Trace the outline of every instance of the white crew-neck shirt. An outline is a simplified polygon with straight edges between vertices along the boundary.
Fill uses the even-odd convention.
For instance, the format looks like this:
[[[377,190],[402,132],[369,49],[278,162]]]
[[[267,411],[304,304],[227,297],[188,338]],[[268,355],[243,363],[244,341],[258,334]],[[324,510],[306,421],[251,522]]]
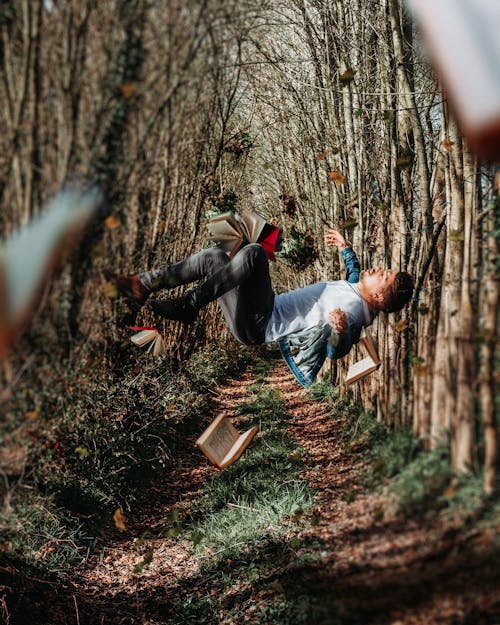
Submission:
[[[301,331],[320,324],[328,323],[328,315],[334,308],[340,308],[347,314],[348,324],[357,323],[367,326],[371,324],[373,318],[365,301],[361,296],[357,285],[343,280],[338,281],[320,282],[275,296],[274,307],[266,329],[265,338],[266,343],[274,341],[286,335]]]

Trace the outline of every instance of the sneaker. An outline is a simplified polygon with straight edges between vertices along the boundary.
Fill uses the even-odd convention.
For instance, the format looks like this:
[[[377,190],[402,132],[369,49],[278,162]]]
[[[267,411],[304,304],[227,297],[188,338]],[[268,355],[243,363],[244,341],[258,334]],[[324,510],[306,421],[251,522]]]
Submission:
[[[180,321],[189,324],[193,322],[197,317],[199,311],[189,301],[187,295],[174,299],[156,300],[152,300],[147,304],[155,313],[161,317],[172,320]]]
[[[142,283],[138,275],[130,275],[116,274],[108,270],[107,269],[104,273],[107,280],[113,283],[121,294],[142,306],[146,301],[151,293],[151,290]]]

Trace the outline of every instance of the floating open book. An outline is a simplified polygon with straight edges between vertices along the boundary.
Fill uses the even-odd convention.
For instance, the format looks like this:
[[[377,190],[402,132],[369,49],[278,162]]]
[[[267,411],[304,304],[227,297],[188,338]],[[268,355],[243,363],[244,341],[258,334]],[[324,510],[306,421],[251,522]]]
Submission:
[[[347,384],[351,384],[375,371],[381,364],[373,341],[368,331],[364,329],[360,338],[361,345],[365,348],[368,353],[368,355],[362,359],[350,365],[346,375],[345,382]]]
[[[166,352],[163,338],[158,330],[153,327],[148,327],[130,326],[128,328],[137,332],[131,337],[131,341],[136,345],[147,348],[146,351],[154,356],[164,355]]]
[[[233,257],[242,246],[248,243],[259,243],[265,250],[271,260],[275,260],[274,253],[278,240],[280,229],[266,221],[263,217],[252,211],[246,211],[241,216],[235,213],[229,211],[208,219],[207,227],[209,238],[215,242],[232,257]]]
[[[242,434],[237,430],[230,420],[222,415],[219,415],[197,440],[196,444],[204,454],[214,465],[220,469],[227,467],[238,459],[249,444],[259,429],[255,426]]]

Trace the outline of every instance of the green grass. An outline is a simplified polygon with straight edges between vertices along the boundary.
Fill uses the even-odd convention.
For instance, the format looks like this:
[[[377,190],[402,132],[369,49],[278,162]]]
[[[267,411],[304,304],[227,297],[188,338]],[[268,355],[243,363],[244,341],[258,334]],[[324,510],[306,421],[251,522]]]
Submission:
[[[194,591],[184,590],[176,602],[168,621],[174,625],[188,623],[218,623],[218,616],[222,611],[226,622],[246,620],[253,623],[302,623],[308,614],[309,622],[325,608],[302,591],[289,597],[281,586],[280,577],[290,578],[289,565],[307,556],[301,540],[296,537],[299,529],[312,522],[310,511],[314,494],[307,482],[300,476],[304,468],[301,449],[287,430],[289,418],[281,393],[269,387],[265,380],[275,363],[260,361],[252,368],[257,382],[249,388],[250,398],[238,407],[239,430],[258,424],[260,432],[237,462],[218,473],[204,485],[204,493],[191,509],[191,522],[184,532],[191,536],[196,553],[201,557],[200,576]],[[266,597],[262,602],[254,598],[262,592]]]
[[[205,485],[203,496],[193,510],[193,516],[196,520],[193,526],[193,533],[202,537],[200,549],[226,557],[228,553],[241,550],[270,537],[281,535],[297,524],[292,520],[311,507],[313,499],[313,493],[307,484],[299,476],[302,466],[298,445],[286,430],[288,416],[279,393],[272,389],[264,388],[258,392],[248,401],[239,406],[238,413],[247,417],[240,425],[242,429],[258,424],[260,432],[239,460],[219,473]]]
[[[338,388],[326,381],[319,381],[310,388],[309,395],[312,400],[325,401],[331,406],[331,418],[341,420],[343,428],[342,438],[346,453],[357,453],[364,461],[358,480],[363,487],[385,489],[392,499],[392,508],[406,515],[429,515],[444,514],[467,522],[481,518],[486,523],[493,519],[500,506],[498,492],[491,497],[485,497],[483,490],[483,476],[472,472],[459,476],[452,469],[448,442],[432,450],[424,450],[424,441],[414,436],[410,428],[398,427],[391,428],[375,419],[374,415],[363,410],[362,406],[351,401],[347,395],[340,397]],[[353,497],[352,491],[347,494],[348,500]]]
[[[73,565],[79,562],[89,546],[91,542],[79,523],[68,515],[66,511],[56,507],[50,498],[36,496],[13,502],[13,507],[4,508],[0,514],[0,526],[2,530],[2,538],[5,555],[15,562],[22,562],[24,573],[26,568],[42,570],[52,575],[65,573]]]

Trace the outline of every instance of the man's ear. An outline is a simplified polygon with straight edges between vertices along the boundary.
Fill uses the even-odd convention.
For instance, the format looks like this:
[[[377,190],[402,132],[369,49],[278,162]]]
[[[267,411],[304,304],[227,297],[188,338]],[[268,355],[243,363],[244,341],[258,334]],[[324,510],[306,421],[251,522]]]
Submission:
[[[384,305],[385,301],[385,295],[384,291],[376,291],[372,293],[372,297],[374,302],[378,307],[382,307]]]

